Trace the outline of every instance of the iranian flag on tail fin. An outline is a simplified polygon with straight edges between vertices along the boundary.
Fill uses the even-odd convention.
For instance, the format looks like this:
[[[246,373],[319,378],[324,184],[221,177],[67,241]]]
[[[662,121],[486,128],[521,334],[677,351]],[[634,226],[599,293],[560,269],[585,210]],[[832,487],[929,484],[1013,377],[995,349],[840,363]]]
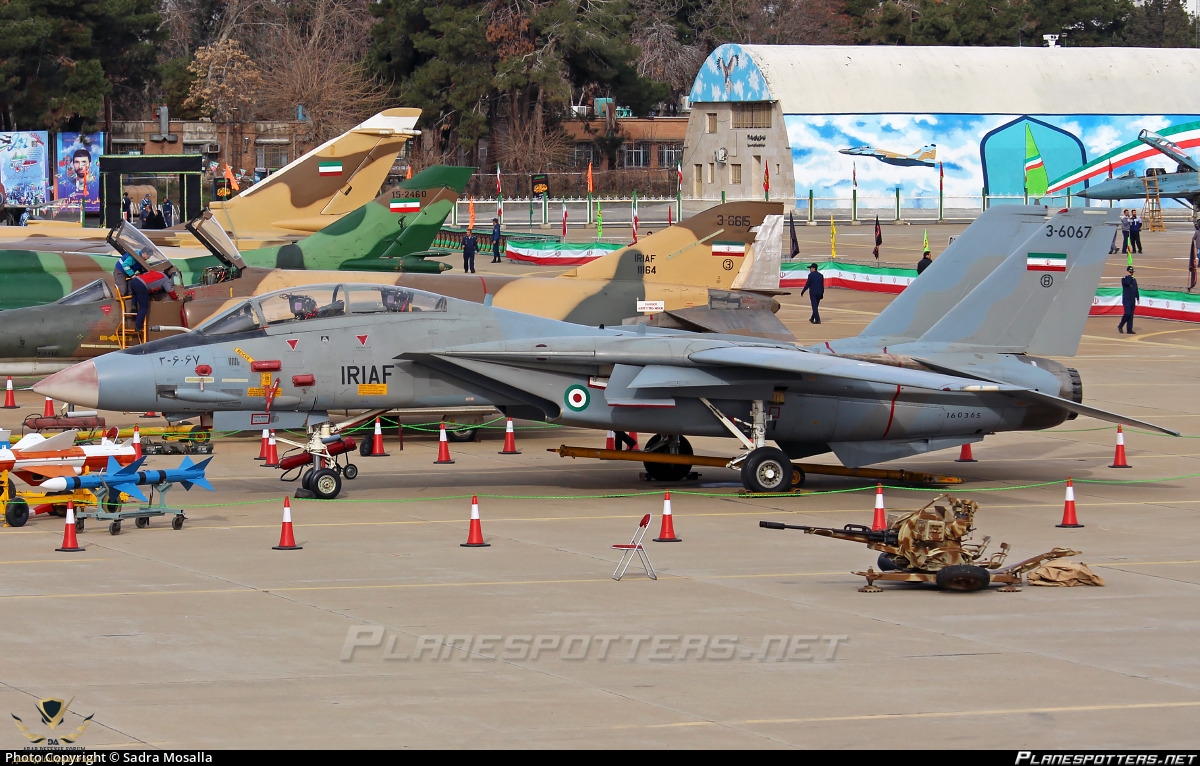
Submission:
[[[390,200],[389,205],[389,211],[393,213],[412,213],[419,212],[420,208],[420,204],[418,199],[407,199],[395,198]]]
[[[343,166],[341,161],[329,160],[321,160],[318,165],[318,171],[320,176],[341,176],[343,172]]]
[[[1044,163],[1033,137],[1030,125],[1026,122],[1025,129],[1025,154],[1024,175],[1026,192],[1031,197],[1038,198],[1046,195],[1049,182]]]
[[[1066,272],[1066,254],[1042,253],[1031,252],[1027,254],[1027,271]]]
[[[745,255],[745,243],[741,242],[721,241],[714,241],[712,247],[712,255],[724,257],[735,256],[741,257]]]

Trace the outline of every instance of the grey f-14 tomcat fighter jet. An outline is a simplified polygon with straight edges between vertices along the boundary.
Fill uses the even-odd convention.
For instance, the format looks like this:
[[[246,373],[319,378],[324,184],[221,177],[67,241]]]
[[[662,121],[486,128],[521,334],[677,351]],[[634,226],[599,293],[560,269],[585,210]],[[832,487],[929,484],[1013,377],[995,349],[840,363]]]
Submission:
[[[1013,207],[983,216],[858,336],[805,348],[779,342],[640,327],[587,327],[517,313],[393,285],[363,284],[310,285],[250,298],[186,334],[106,355],[50,376],[34,387],[38,393],[92,408],[130,411],[159,410],[171,417],[213,414],[213,427],[295,427],[285,417],[302,417],[313,430],[333,411],[491,404],[512,416],[585,427],[654,433],[667,449],[691,455],[686,436],[735,436],[748,450],[729,462],[752,491],[785,491],[793,484],[792,460],[832,451],[846,467],[861,466],[981,440],[987,433],[1047,429],[1082,414],[1113,422],[1175,432],[1084,404],[1078,372],[1037,353],[1074,354],[1117,222],[1113,211],[1078,209],[1051,215],[1042,207]]]

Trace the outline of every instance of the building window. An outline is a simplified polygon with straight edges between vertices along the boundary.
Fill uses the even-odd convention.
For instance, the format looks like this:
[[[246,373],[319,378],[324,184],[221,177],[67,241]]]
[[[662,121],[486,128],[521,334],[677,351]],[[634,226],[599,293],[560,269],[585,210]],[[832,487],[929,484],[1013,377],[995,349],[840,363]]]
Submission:
[[[257,157],[256,167],[266,168],[271,171],[280,169],[288,164],[288,147],[284,146],[259,146],[256,151]]]
[[[584,143],[582,142],[574,145],[571,163],[573,167],[585,167],[590,163],[594,162],[595,158],[595,145],[589,142]]]
[[[628,168],[633,167],[649,167],[650,163],[650,145],[647,143],[636,143],[634,144],[625,144],[621,146],[619,156],[619,166]]]
[[[742,185],[742,166],[739,164],[730,164],[730,185]]]
[[[761,129],[772,128],[772,102],[750,102],[746,103],[732,103],[732,129]]]
[[[708,163],[707,166],[708,171],[707,174],[707,183],[711,184],[715,182],[715,163]]]
[[[683,151],[682,145],[666,145],[660,144],[658,147],[658,166],[665,168],[674,168],[681,162]]]
[[[712,134],[717,132],[717,113],[706,113],[706,133]]]

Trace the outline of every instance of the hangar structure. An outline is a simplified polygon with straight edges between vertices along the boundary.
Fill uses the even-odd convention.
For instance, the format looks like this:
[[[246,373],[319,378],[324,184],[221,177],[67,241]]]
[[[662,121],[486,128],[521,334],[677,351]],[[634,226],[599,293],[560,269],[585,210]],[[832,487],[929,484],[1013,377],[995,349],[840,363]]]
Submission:
[[[691,109],[683,156],[683,195],[692,198],[761,198],[768,183],[772,199],[796,199],[805,206],[811,191],[819,207],[845,207],[852,194],[876,206],[903,195],[906,207],[937,208],[941,196],[955,207],[981,207],[1001,201],[1056,197],[1045,192],[1088,163],[1102,160],[1093,176],[1066,187],[1073,195],[1092,182],[1132,170],[1141,176],[1148,165],[1174,171],[1174,164],[1155,152],[1117,152],[1143,129],[1197,136],[1189,145],[1200,145],[1200,131],[1171,130],[1200,120],[1200,50],[1131,48],[853,46],[769,46],[725,44],[705,60],[688,95]],[[1064,203],[1063,190],[1054,201]],[[1102,164],[1111,152],[1114,162]]]

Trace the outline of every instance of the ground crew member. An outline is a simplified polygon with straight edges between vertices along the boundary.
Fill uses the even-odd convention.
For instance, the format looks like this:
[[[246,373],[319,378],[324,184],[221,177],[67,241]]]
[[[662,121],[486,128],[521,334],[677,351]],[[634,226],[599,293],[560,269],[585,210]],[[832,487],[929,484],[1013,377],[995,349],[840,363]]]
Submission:
[[[933,262],[929,250],[925,250],[921,259],[919,260],[916,268],[918,276],[922,274],[925,269]]]
[[[468,232],[462,241],[463,247],[463,268],[465,273],[475,273],[475,259],[478,243],[477,237],[473,233]]]

